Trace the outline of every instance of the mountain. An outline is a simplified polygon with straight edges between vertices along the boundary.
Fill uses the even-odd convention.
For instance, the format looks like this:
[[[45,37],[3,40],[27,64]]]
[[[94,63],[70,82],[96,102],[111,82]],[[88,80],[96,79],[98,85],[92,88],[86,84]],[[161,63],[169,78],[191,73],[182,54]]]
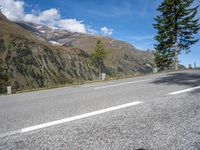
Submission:
[[[90,65],[89,59],[89,55],[82,50],[77,48],[72,48],[61,46],[55,46],[48,43],[37,38],[35,35],[12,22],[7,20],[1,19],[0,22],[0,74],[1,77],[0,82],[0,92],[5,91],[6,86],[11,85],[14,91],[21,90],[43,87],[50,86],[54,86],[69,83],[76,82],[80,80],[92,80],[97,76],[97,72],[96,68]]]
[[[94,51],[97,40],[101,40],[105,46],[105,48],[108,52],[109,54],[107,58],[105,60],[105,65],[118,74],[119,72],[127,74],[136,73],[134,72],[146,73],[150,71],[147,67],[146,65],[149,64],[152,66],[154,66],[153,56],[152,52],[142,51],[138,50],[133,46],[130,44],[126,42],[117,40],[102,36],[88,34],[74,33],[64,30],[57,29],[45,26],[46,25],[41,25],[30,23],[21,22],[17,24],[19,25],[25,29],[30,31],[34,33],[36,36],[42,40],[47,41],[51,44],[56,45],[60,45],[68,47],[74,47],[83,50],[90,55]]]
[[[0,20],[3,21],[9,21],[2,13],[0,10]]]
[[[105,37],[86,34],[72,33],[68,31],[52,28],[46,26],[23,22],[17,23],[9,21],[1,12],[0,15],[0,77],[1,75],[0,84],[0,93],[5,91],[6,86],[11,85],[14,91],[43,87],[48,87],[85,80],[92,80],[98,78],[98,69],[91,62],[90,55],[94,50],[96,41],[100,39],[104,44],[109,54],[105,61],[105,65],[101,66],[109,76],[117,76],[127,74],[146,73],[151,71],[150,65],[154,66],[153,60],[153,56],[151,52],[138,51],[131,45],[125,42],[120,41]]]

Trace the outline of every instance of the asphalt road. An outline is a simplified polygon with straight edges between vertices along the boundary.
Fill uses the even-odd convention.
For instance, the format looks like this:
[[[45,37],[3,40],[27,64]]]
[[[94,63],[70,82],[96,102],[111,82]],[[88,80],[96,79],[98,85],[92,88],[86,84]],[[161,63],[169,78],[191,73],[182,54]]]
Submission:
[[[88,150],[98,149],[96,150],[121,150],[125,149],[136,150],[200,150],[200,70],[192,70],[173,73],[159,74],[134,78],[98,83],[87,84],[79,86],[59,88],[20,94],[5,96],[0,96],[0,149],[4,150],[9,149],[34,149],[32,150],[41,149]]]

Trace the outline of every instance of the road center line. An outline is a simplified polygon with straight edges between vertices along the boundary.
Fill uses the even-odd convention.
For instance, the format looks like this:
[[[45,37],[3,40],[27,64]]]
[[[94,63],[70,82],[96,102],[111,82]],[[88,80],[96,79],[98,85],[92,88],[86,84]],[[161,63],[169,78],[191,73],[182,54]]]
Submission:
[[[144,82],[152,80],[153,79],[148,79],[144,80],[134,81],[124,83],[116,84],[103,86],[94,88],[94,90],[105,89],[105,88],[109,88],[113,87],[126,85],[136,83]]]
[[[143,103],[144,102],[136,101],[134,102],[129,103],[116,106],[92,112],[83,114],[82,115],[78,115],[76,116],[63,119],[54,121],[41,124],[33,126],[32,126],[25,128],[14,131],[9,132],[4,134],[1,134],[0,137],[10,136],[12,135],[24,133],[40,129],[48,127],[57,125],[72,121],[81,119],[97,115],[112,111],[121,109],[129,107]]]
[[[180,94],[186,92],[192,91],[198,89],[200,89],[200,86],[195,87],[191,88],[190,88],[183,90],[172,92],[167,95],[173,95]]]

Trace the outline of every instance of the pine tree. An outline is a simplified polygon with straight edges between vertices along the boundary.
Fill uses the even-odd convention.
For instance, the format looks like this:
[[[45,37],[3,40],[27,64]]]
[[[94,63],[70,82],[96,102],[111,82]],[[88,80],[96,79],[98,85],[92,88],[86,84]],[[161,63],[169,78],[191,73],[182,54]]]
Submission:
[[[104,47],[103,43],[99,40],[98,40],[96,44],[95,51],[91,56],[91,58],[96,67],[98,67],[99,76],[100,78],[101,72],[101,68],[104,64],[104,63],[103,61],[106,56],[107,56],[107,52]]]
[[[191,6],[194,1],[195,0],[164,0],[161,4],[156,10],[160,12],[160,15],[155,18],[156,24],[154,24],[154,26],[157,30],[157,34],[155,37],[156,42],[157,40],[157,44],[155,44],[155,50],[154,54],[155,58],[155,62],[157,65],[159,70],[163,70],[169,67],[174,63],[174,69],[178,71],[178,55],[182,52],[180,51],[185,51],[186,53],[190,52],[190,47],[191,45],[196,43],[200,39],[195,39],[194,35],[197,34],[200,28],[199,19],[195,18],[199,6],[194,7],[192,8]]]

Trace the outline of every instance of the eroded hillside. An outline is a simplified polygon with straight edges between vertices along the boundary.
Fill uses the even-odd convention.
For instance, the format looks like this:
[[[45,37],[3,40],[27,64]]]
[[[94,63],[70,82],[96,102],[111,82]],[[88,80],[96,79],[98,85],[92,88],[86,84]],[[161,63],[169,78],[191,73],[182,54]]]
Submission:
[[[38,25],[27,23],[15,23],[8,20],[1,13],[0,18],[0,67],[0,74],[2,78],[1,87],[1,91],[5,89],[6,86],[11,85],[15,91],[20,90],[28,89],[51,86],[75,82],[82,80],[92,80],[98,78],[98,69],[92,63],[90,59],[90,54],[94,51],[96,42],[97,40],[101,40],[105,46],[105,48],[108,52],[108,56],[105,60],[105,64],[101,69],[109,75],[107,76],[116,76],[143,73],[147,73],[153,71],[146,64],[154,65],[153,60],[153,56],[151,52],[140,51],[136,49],[128,43],[112,39],[107,37],[97,36],[85,34],[73,33],[63,30],[53,29],[43,25]]]

